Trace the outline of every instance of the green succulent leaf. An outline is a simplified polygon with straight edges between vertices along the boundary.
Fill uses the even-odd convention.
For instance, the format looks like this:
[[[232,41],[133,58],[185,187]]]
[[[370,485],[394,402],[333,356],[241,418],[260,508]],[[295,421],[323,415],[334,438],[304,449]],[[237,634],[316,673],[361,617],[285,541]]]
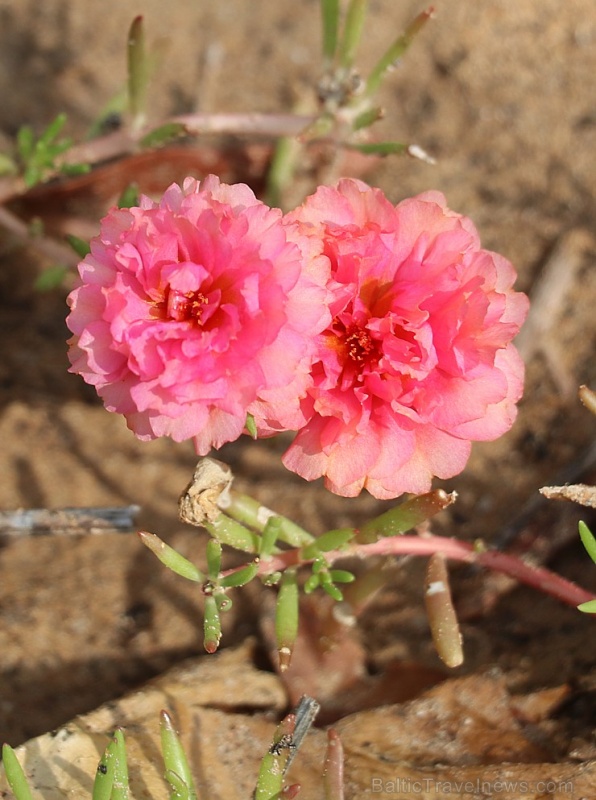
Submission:
[[[141,138],[140,145],[144,148],[155,148],[160,147],[173,140],[185,135],[187,131],[186,126],[182,123],[167,123],[156,128]]]
[[[290,760],[292,738],[295,730],[296,718],[289,714],[277,727],[273,737],[272,745],[262,760],[258,776],[256,789],[253,796],[255,800],[279,800],[282,796],[284,775]]]
[[[207,549],[206,553],[208,570],[208,579],[215,582],[219,581],[221,568],[222,548],[221,543],[212,539],[207,542]]]
[[[364,111],[357,115],[352,124],[352,131],[358,131],[369,127],[384,117],[384,110],[380,107],[372,107]]]
[[[259,566],[259,562],[252,562],[241,569],[222,578],[220,582],[221,586],[226,588],[239,587],[244,586],[255,578],[258,572]]]
[[[92,791],[92,800],[110,800],[114,779],[114,751],[115,745],[112,740],[107,747],[99,763],[97,768]]]
[[[320,584],[323,588],[331,583],[331,578],[328,570],[322,570],[317,574]]]
[[[356,53],[361,37],[365,18],[368,6],[368,0],[350,0],[345,19],[343,35],[338,47],[338,53],[341,64],[344,68],[350,68],[354,61]]]
[[[356,540],[361,544],[372,543],[383,537],[403,534],[447,507],[454,501],[456,495],[447,493],[442,490],[435,490],[426,494],[413,497],[375,518],[361,527],[356,536]]]
[[[327,562],[323,556],[319,556],[313,561],[312,566],[312,570],[313,574],[318,574],[326,570],[328,566]]]
[[[579,610],[585,613],[596,614],[596,600],[592,600],[581,604],[577,606],[578,610]]]
[[[355,533],[354,529],[335,529],[327,532],[318,537],[314,545],[319,552],[327,552],[341,549],[354,538]]]
[[[124,209],[125,208],[130,208],[138,206],[139,200],[139,189],[137,183],[131,183],[124,189],[119,198],[117,204],[118,208]]]
[[[36,164],[31,164],[26,167],[23,176],[23,178],[25,185],[28,189],[36,185],[42,181],[43,174],[43,170]]]
[[[276,547],[276,543],[282,532],[282,518],[275,516],[268,519],[263,530],[261,543],[260,556],[265,557],[272,555]]]
[[[267,586],[272,586],[277,585],[280,581],[282,576],[282,572],[277,571],[265,576],[262,579],[263,584]]]
[[[284,768],[286,757],[281,753],[273,752],[268,752],[262,760],[257,780],[257,784],[254,795],[255,800],[277,800],[281,797],[281,793],[283,788]]]
[[[193,800],[197,795],[187,758],[170,716],[166,711],[161,711],[160,730],[161,746],[165,769],[165,777],[173,790],[170,796],[170,800]]]
[[[65,114],[59,114],[47,127],[36,141],[32,128],[28,126],[22,126],[17,133],[17,151],[23,170],[23,178],[27,189],[42,181],[48,171],[57,170],[64,172],[73,169],[78,171],[87,170],[87,165],[57,165],[55,160],[72,146],[72,142],[70,138],[57,139],[68,119]]]
[[[82,259],[89,254],[91,250],[89,242],[71,234],[66,234],[66,240],[69,245],[74,252]]]
[[[8,744],[4,744],[2,750],[2,759],[4,766],[6,777],[11,789],[17,800],[32,800],[32,795],[23,768],[18,760],[14,750]]]
[[[386,74],[406,52],[415,37],[432,16],[432,11],[428,10],[420,13],[410,24],[404,33],[396,38],[387,50],[381,57],[371,72],[366,84],[366,91],[369,95],[376,92]]]
[[[228,597],[226,593],[222,591],[214,592],[213,598],[214,597],[217,608],[220,613],[224,613],[232,609],[233,602],[230,597]]]
[[[4,153],[0,153],[0,176],[5,176],[14,175],[18,174],[18,166],[14,159]]]
[[[353,143],[349,142],[342,145],[347,149],[354,150],[367,155],[373,155],[386,156],[396,154],[402,154],[407,153],[409,147],[406,143],[396,142],[359,143]]]
[[[321,585],[323,590],[333,599],[338,602],[343,601],[343,594],[333,583],[329,582],[330,583],[322,583]]]
[[[128,95],[129,109],[133,123],[133,127],[137,129],[143,125],[146,111],[146,103],[149,72],[143,20],[143,16],[137,16],[133,21],[129,30],[127,56],[128,76]]]
[[[275,626],[278,652],[282,671],[289,666],[298,630],[299,609],[298,604],[299,598],[298,593],[297,572],[296,568],[287,568],[282,577],[277,600]]]
[[[65,125],[67,120],[66,114],[60,113],[48,125],[39,138],[38,142],[38,146],[44,147],[48,147],[53,144],[64,149],[70,145],[70,143],[64,147],[64,142],[59,144],[54,141],[61,132]]]
[[[163,564],[177,574],[191,581],[201,583],[205,582],[205,577],[201,571],[191,562],[160,539],[154,534],[140,531],[139,536],[144,545],[150,549]]]
[[[124,735],[122,729],[117,729],[114,734],[114,770],[112,791],[110,800],[128,800],[129,794],[129,789],[128,768]]]
[[[287,518],[277,514],[251,497],[233,492],[230,503],[226,508],[226,515],[245,526],[263,533],[267,526],[275,524],[277,528],[277,538],[293,547],[299,547],[314,541],[315,537]],[[271,550],[259,550],[260,553],[271,554]],[[255,535],[255,542],[261,539]],[[274,519],[279,520],[274,523]]]
[[[209,653],[214,653],[218,648],[222,632],[220,616],[216,601],[213,596],[205,596],[204,621],[204,648]]]
[[[172,770],[166,769],[164,772],[164,777],[170,785],[172,789],[170,796],[170,800],[190,800],[191,794],[189,788],[180,776]]]
[[[60,173],[68,177],[75,177],[81,175],[87,174],[91,171],[91,167],[89,164],[79,163],[67,163],[61,165],[59,169]]]
[[[323,30],[323,56],[328,61],[332,61],[335,55],[337,46],[340,10],[339,5],[339,0],[321,0],[321,6]]]
[[[238,550],[253,554],[259,553],[261,548],[261,538],[258,534],[244,526],[225,514],[221,513],[216,519],[211,522],[205,522],[204,526],[211,536],[217,541]]]
[[[583,521],[580,521],[578,526],[581,540],[590,558],[596,563],[596,539],[587,526]]]
[[[331,579],[335,583],[350,583],[355,581],[355,576],[351,572],[344,570],[330,570],[329,574]]]
[[[246,419],[245,426],[248,433],[254,441],[258,438],[258,434],[255,419],[252,414],[247,414]]]
[[[26,162],[30,159],[33,153],[35,145],[35,139],[33,129],[28,125],[23,125],[18,129],[16,141],[18,154],[21,159]]]

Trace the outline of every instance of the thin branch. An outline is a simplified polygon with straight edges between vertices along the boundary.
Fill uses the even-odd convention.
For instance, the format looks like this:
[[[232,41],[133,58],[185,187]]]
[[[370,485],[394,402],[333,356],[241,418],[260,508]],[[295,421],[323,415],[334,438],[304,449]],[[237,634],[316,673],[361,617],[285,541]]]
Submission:
[[[65,163],[78,163],[95,164],[134,152],[138,149],[139,142],[152,131],[163,124],[178,124],[184,126],[186,134],[193,136],[208,135],[226,135],[271,137],[296,136],[308,125],[314,121],[314,117],[288,114],[231,113],[223,114],[193,113],[171,117],[158,125],[145,126],[136,133],[124,129],[72,147],[65,155]]]
[[[127,129],[122,129],[74,146],[65,153],[59,164],[86,164],[91,166],[136,152],[139,148],[139,143],[152,131],[164,124],[172,123],[184,126],[185,131],[189,136],[215,135],[255,136],[273,138],[296,136],[315,120],[315,116],[288,114],[245,113],[214,114],[195,113],[172,117],[134,132]],[[21,176],[0,178],[0,205],[13,198],[25,194],[27,189]],[[58,170],[53,174],[48,175],[48,180],[60,174]]]
[[[231,114],[192,114],[179,116],[172,118],[171,122],[183,124],[188,132],[195,135],[210,134],[256,135],[276,138],[286,136],[297,136],[309,125],[315,121],[316,117],[312,115],[251,113]]]
[[[545,568],[534,566],[513,555],[498,551],[480,549],[469,543],[457,539],[434,536],[423,537],[415,536],[385,537],[371,544],[349,546],[345,550],[328,552],[325,556],[330,563],[349,557],[367,558],[378,555],[391,556],[409,555],[416,556],[429,556],[438,553],[451,560],[474,564],[506,574],[525,584],[545,593],[567,604],[575,607],[590,600],[596,599],[595,595]],[[300,550],[294,549],[261,561],[258,574],[264,576],[293,566],[311,563],[300,559]]]

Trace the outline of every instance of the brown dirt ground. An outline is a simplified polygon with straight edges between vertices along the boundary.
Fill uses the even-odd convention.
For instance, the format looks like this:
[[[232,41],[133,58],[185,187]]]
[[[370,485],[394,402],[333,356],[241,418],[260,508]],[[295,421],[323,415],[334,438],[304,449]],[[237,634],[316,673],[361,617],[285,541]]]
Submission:
[[[519,268],[519,287],[531,293],[551,253],[561,248],[560,275],[571,273],[570,286],[548,310],[527,347],[528,388],[514,431],[497,443],[476,447],[466,472],[447,486],[461,493],[457,507],[437,524],[442,533],[497,542],[542,484],[555,482],[562,470],[575,465],[593,442],[596,422],[575,398],[580,383],[595,385],[596,215],[596,99],[591,78],[596,72],[596,22],[592,0],[511,0],[438,2],[436,17],[388,82],[382,98],[388,112],[377,136],[418,142],[439,160],[435,167],[408,160],[386,160],[367,177],[395,200],[431,188],[444,191],[451,206],[475,219],[486,246],[503,252]],[[151,96],[154,118],[172,111],[271,111],[288,108],[298,87],[317,78],[318,10],[315,0],[194,3],[140,0],[136,3],[0,0],[0,131],[9,139],[23,122],[40,128],[62,109],[69,114],[70,131],[77,137],[123,83],[125,34],[132,14],[143,13],[150,38],[170,41]],[[200,602],[193,587],[167,574],[133,536],[112,535],[70,539],[43,537],[4,542],[0,554],[0,737],[14,745],[93,707],[187,655],[200,652]],[[166,441],[138,443],[120,419],[107,413],[79,378],[67,374],[64,291],[38,295],[31,288],[40,263],[4,234],[0,239],[1,347],[0,356],[0,508],[140,504],[140,525],[165,537],[182,551],[199,559],[204,542],[176,520],[176,498],[189,479],[195,460],[191,447]],[[581,688],[588,734],[596,652],[593,620],[529,590],[509,590],[481,615],[488,592],[477,577],[459,570],[455,593],[465,609],[466,672],[498,664],[516,692],[568,681]],[[240,487],[316,532],[365,520],[385,507],[369,497],[345,501],[287,474],[280,465],[281,444],[243,442],[226,447],[221,457],[233,464]],[[437,666],[422,608],[420,566],[408,565],[363,620],[362,633],[376,671],[398,658]],[[529,529],[539,544],[560,543],[550,555],[551,567],[595,589],[596,573],[575,539],[576,511],[551,504],[531,512]],[[364,71],[392,35],[424,6],[418,1],[373,0],[362,57]],[[258,629],[253,606],[229,619],[226,643],[236,642]],[[572,480],[595,480],[594,463],[576,471]]]

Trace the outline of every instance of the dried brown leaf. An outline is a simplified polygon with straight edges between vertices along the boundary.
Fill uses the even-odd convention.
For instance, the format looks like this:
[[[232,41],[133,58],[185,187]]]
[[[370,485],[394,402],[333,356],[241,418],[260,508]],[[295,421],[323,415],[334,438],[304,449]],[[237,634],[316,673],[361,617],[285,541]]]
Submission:
[[[549,499],[564,500],[574,502],[587,507],[596,508],[596,487],[584,484],[574,484],[576,485],[554,486],[550,486],[544,487],[539,490],[542,495]]]

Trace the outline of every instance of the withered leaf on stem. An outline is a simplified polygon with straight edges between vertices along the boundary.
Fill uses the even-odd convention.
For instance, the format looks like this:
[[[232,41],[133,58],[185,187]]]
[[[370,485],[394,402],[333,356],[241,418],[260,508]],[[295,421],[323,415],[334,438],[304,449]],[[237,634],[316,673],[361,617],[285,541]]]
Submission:
[[[539,490],[542,495],[548,499],[563,500],[574,502],[587,507],[596,508],[596,487],[584,484],[574,484],[576,485],[554,486],[550,486],[544,487]]]
[[[220,499],[228,493],[233,480],[232,472],[229,466],[224,463],[212,458],[203,458],[198,463],[192,479],[180,497],[179,502],[179,515],[181,520],[195,526],[200,526],[206,521],[211,522],[215,520],[221,512],[219,505]]]

